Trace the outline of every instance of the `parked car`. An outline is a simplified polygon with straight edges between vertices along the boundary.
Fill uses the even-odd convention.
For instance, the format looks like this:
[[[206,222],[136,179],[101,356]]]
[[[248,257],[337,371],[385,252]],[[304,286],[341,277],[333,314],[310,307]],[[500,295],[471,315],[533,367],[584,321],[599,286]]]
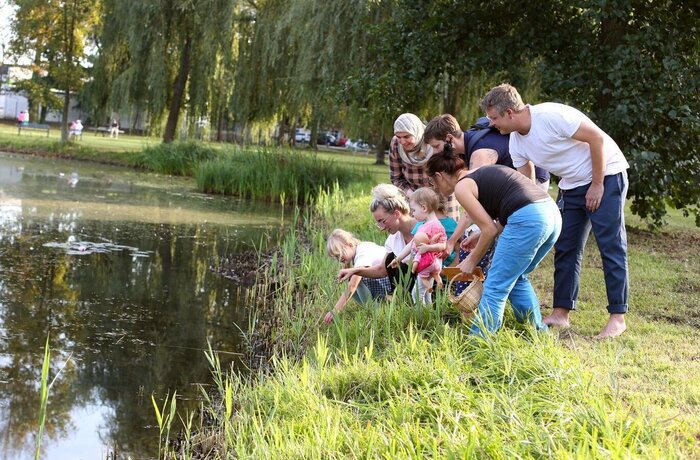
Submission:
[[[364,141],[361,139],[355,141],[349,140],[346,143],[347,148],[352,150],[359,151],[365,151],[369,150],[375,147]]]
[[[336,138],[332,134],[324,133],[319,134],[319,135],[317,139],[317,144],[324,145],[332,145],[336,142]]]
[[[310,141],[310,133],[306,133],[301,131],[297,131],[295,134],[295,143],[309,143]]]

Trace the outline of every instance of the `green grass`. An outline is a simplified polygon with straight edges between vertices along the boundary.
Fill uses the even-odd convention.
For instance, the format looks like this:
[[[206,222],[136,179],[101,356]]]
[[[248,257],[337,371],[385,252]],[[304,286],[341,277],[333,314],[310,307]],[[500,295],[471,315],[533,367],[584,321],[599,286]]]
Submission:
[[[618,339],[598,342],[591,339],[607,321],[605,291],[595,242],[591,239],[583,264],[580,310],[573,315],[571,330],[537,334],[507,313],[504,328],[489,340],[471,339],[444,298],[433,308],[416,308],[396,300],[362,307],[352,304],[327,328],[319,321],[344,289],[332,280],[340,266],[323,253],[324,237],[336,225],[355,232],[361,239],[384,241],[368,216],[368,190],[359,185],[319,196],[315,209],[299,216],[301,223],[286,239],[267,279],[278,284],[278,299],[261,305],[254,326],[277,352],[270,375],[256,375],[251,379],[219,375],[220,400],[235,396],[225,406],[211,403],[205,408],[217,422],[194,431],[189,445],[196,445],[198,439],[217,439],[217,455],[250,458],[305,458],[691,458],[700,457],[700,373],[697,281],[700,277],[700,231],[678,213],[673,213],[665,233],[647,233],[644,224],[630,217],[629,250],[632,282],[628,331]],[[552,259],[551,254],[532,276],[546,314],[551,307]],[[273,325],[260,321],[272,313]]]
[[[198,169],[200,163],[214,160],[221,155],[221,150],[199,142],[190,141],[188,142],[175,142],[167,144],[162,143],[146,147],[138,156],[138,164],[146,168],[159,173],[169,175],[192,176]]]
[[[130,166],[136,166],[143,163],[138,154],[145,149],[156,148],[163,143],[161,138],[121,134],[118,140],[90,132],[89,128],[83,131],[82,139],[61,146],[59,129],[52,127],[49,138],[41,131],[27,131],[18,136],[16,126],[11,123],[0,123],[0,150],[49,156],[54,156]],[[374,183],[389,181],[388,165],[376,165],[374,155],[341,150],[323,150],[315,151],[311,149],[267,148],[271,150],[277,150],[283,153],[294,152],[307,157],[346,166],[366,175]],[[202,145],[215,150],[240,148],[232,144],[223,144],[211,142],[185,142],[189,144]]]

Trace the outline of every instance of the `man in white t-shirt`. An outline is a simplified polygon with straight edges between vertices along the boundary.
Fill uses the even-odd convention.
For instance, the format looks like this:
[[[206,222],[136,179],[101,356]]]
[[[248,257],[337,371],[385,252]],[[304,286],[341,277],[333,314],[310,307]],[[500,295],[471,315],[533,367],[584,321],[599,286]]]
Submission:
[[[509,148],[513,164],[520,172],[534,179],[534,163],[560,177],[558,203],[561,210],[563,223],[561,234],[555,246],[555,260],[553,313],[543,321],[550,326],[568,327],[569,323],[569,312],[576,308],[583,251],[589,234],[592,228],[603,263],[610,318],[596,338],[607,338],[619,336],[626,330],[625,315],[628,309],[628,291],[629,287],[627,253],[627,240],[624,219],[624,207],[628,184],[626,169],[630,167],[616,142],[585,115],[573,107],[556,103],[525,105],[516,89],[509,84],[502,84],[490,90],[481,103],[481,107],[496,128],[503,134],[510,134]]]

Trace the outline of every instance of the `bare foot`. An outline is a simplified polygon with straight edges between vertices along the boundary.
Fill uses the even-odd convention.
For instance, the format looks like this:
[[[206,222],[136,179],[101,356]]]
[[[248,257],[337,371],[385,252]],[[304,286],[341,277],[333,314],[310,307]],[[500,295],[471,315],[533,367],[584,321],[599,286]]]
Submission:
[[[567,328],[570,326],[569,319],[569,310],[565,308],[554,307],[552,314],[544,318],[543,322],[550,327]]]
[[[593,338],[597,340],[600,340],[608,338],[612,338],[620,336],[626,329],[626,324],[624,314],[611,314],[608,323],[604,327],[599,334]]]

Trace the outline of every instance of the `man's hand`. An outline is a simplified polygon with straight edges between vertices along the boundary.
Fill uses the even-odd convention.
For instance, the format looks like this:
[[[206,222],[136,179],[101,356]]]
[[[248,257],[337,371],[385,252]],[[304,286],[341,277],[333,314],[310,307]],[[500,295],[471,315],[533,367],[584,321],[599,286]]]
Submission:
[[[604,187],[602,183],[598,184],[591,183],[586,194],[586,208],[591,212],[595,212],[600,206],[604,191]]]
[[[397,268],[399,265],[399,260],[395,258],[390,262],[389,267],[393,268]]]

